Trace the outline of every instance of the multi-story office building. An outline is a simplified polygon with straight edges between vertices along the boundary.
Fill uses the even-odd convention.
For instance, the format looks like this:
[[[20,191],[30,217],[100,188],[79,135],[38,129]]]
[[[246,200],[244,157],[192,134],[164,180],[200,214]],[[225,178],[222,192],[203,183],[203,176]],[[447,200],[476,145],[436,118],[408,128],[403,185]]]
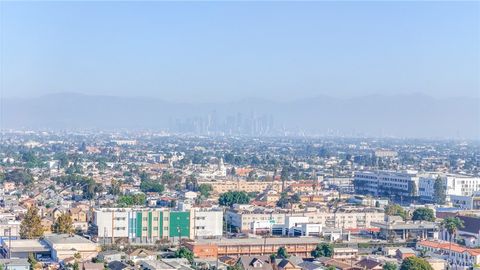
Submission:
[[[442,175],[438,174],[429,174],[419,178],[419,195],[421,199],[427,202],[433,202],[434,198],[435,188],[434,188],[437,178],[440,178],[444,186],[448,200],[451,196],[472,196],[475,192],[480,191],[480,177],[473,177],[461,175],[445,174]]]
[[[192,209],[189,211],[171,211],[167,209],[143,208],[136,209],[126,208],[102,208],[94,211],[94,223],[98,231],[98,241],[111,242],[120,239],[138,243],[153,243],[162,239],[172,239],[187,238],[192,239],[204,237],[218,237],[222,235],[223,229],[223,211],[208,211],[196,209]]]
[[[391,195],[407,197],[418,196],[419,178],[417,171],[403,171],[399,172],[389,171],[360,171],[354,173],[354,185],[356,193],[367,194],[371,194],[376,196],[383,195],[387,196]]]

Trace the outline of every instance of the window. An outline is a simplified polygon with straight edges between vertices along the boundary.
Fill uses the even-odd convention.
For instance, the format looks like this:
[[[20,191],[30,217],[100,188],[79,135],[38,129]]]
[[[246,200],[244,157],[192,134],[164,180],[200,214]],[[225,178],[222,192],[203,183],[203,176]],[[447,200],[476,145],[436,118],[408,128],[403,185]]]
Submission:
[[[147,231],[149,229],[147,227],[143,227],[143,231]]]
[[[154,217],[153,219],[154,221],[158,221],[158,217]]]
[[[148,217],[143,217],[143,221],[148,221]]]
[[[158,229],[158,227],[153,227],[153,230],[157,231]]]
[[[164,230],[168,230],[168,227],[164,227]]]

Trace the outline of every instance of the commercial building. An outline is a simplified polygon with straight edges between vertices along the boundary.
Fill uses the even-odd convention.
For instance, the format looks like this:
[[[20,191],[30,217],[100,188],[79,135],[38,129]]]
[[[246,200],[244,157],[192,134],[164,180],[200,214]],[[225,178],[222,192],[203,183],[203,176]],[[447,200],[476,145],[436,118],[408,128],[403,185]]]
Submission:
[[[79,254],[82,261],[85,260],[90,260],[98,255],[98,252],[102,249],[97,244],[87,239],[77,235],[61,234],[54,234],[45,236],[44,240],[51,249],[52,251],[51,258],[56,261],[61,261],[67,258],[73,258],[77,254]]]
[[[384,211],[376,208],[362,207],[348,207],[340,208],[333,212],[314,208],[311,209],[307,208],[301,211],[291,211],[249,206],[245,206],[241,205],[234,209],[230,209],[226,211],[226,222],[231,225],[238,228],[240,232],[255,233],[255,234],[270,230],[275,234],[287,234],[288,229],[295,227],[287,223],[287,216],[291,221],[295,218],[302,219],[292,223],[312,224],[316,224],[321,227],[339,228],[346,229],[365,229],[372,228],[371,223],[383,221],[385,216]],[[312,231],[314,231],[310,225]]]
[[[402,171],[398,172],[392,171],[357,171],[354,175],[354,185],[356,193],[365,194],[370,194],[376,196],[392,196],[390,195],[401,196],[407,198],[419,195],[418,194],[419,178],[417,171]]]
[[[24,259],[28,258],[29,254],[33,254],[38,260],[45,261],[62,261],[68,258],[73,258],[75,254],[79,254],[82,260],[89,260],[97,255],[101,248],[95,243],[87,239],[77,235],[61,234],[52,234],[46,236],[42,239],[18,239],[4,242],[1,249],[2,255],[7,258],[9,257],[13,259]]]
[[[380,229],[379,236],[384,239],[405,239],[409,238],[432,239],[438,239],[439,224],[435,222],[421,221],[404,221],[399,217],[389,217],[386,221],[376,222],[372,222],[372,226],[376,227]]]
[[[194,253],[195,257],[206,259],[207,258],[215,258],[223,256],[230,256],[232,257],[246,255],[269,255],[277,252],[280,247],[286,247],[288,254],[304,257],[311,257],[310,252],[322,241],[318,238],[312,237],[301,237],[299,238],[263,238],[233,239],[223,238],[215,240],[216,239],[199,239],[195,241],[185,243],[185,246],[191,250]]]
[[[223,211],[191,209],[188,211],[171,211],[168,209],[146,208],[133,209],[129,208],[102,208],[94,210],[94,224],[98,230],[97,234],[99,242],[111,243],[120,240],[137,243],[154,243],[159,240],[164,239],[174,239],[185,238],[194,239],[200,237],[218,237],[222,235],[223,231]]]
[[[440,178],[445,189],[447,198],[451,200],[453,196],[473,196],[476,192],[480,191],[480,177],[471,177],[463,175],[445,174],[429,174],[419,178],[419,195],[422,200],[428,202],[434,202],[434,193],[435,191],[434,186],[437,179]]]

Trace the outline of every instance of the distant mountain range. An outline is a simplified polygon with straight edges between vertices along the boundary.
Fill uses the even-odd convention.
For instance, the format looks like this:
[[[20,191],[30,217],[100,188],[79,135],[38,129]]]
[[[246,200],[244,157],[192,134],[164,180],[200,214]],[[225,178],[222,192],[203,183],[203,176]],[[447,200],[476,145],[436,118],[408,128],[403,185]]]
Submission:
[[[169,102],[153,98],[97,96],[67,93],[65,94],[54,94],[33,98],[6,98],[1,100],[1,129],[58,129],[62,130],[87,129],[140,129],[202,132],[206,131],[232,133],[240,132],[254,134],[259,131],[264,135],[282,134],[286,132],[293,134],[322,135],[415,137],[424,138],[457,138],[480,139],[480,98],[457,98],[439,99],[421,95],[384,96],[374,95],[343,99],[324,96],[287,102],[277,102],[259,99],[247,99],[234,102],[218,103],[183,103]]]

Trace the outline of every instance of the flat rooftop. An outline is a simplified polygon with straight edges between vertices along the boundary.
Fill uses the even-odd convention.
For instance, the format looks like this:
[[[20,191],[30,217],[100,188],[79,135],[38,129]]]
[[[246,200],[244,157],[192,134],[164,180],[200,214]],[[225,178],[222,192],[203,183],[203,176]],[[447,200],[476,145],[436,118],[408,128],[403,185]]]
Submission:
[[[278,237],[274,238],[232,238],[210,239],[199,239],[191,244],[215,244],[219,246],[236,245],[262,245],[266,244],[267,245],[272,244],[279,245],[286,244],[284,245],[291,244],[316,244],[321,242],[321,238],[311,237]]]
[[[7,250],[9,247],[9,241],[11,245],[10,250],[12,253],[17,252],[49,252],[52,250],[51,249],[48,245],[48,244],[41,240],[33,239],[21,239],[17,240],[10,240],[12,241],[5,240],[3,244],[3,245]]]
[[[45,236],[45,240],[53,244],[93,244],[95,243],[83,237],[77,235],[61,234],[52,234],[50,235]]]

